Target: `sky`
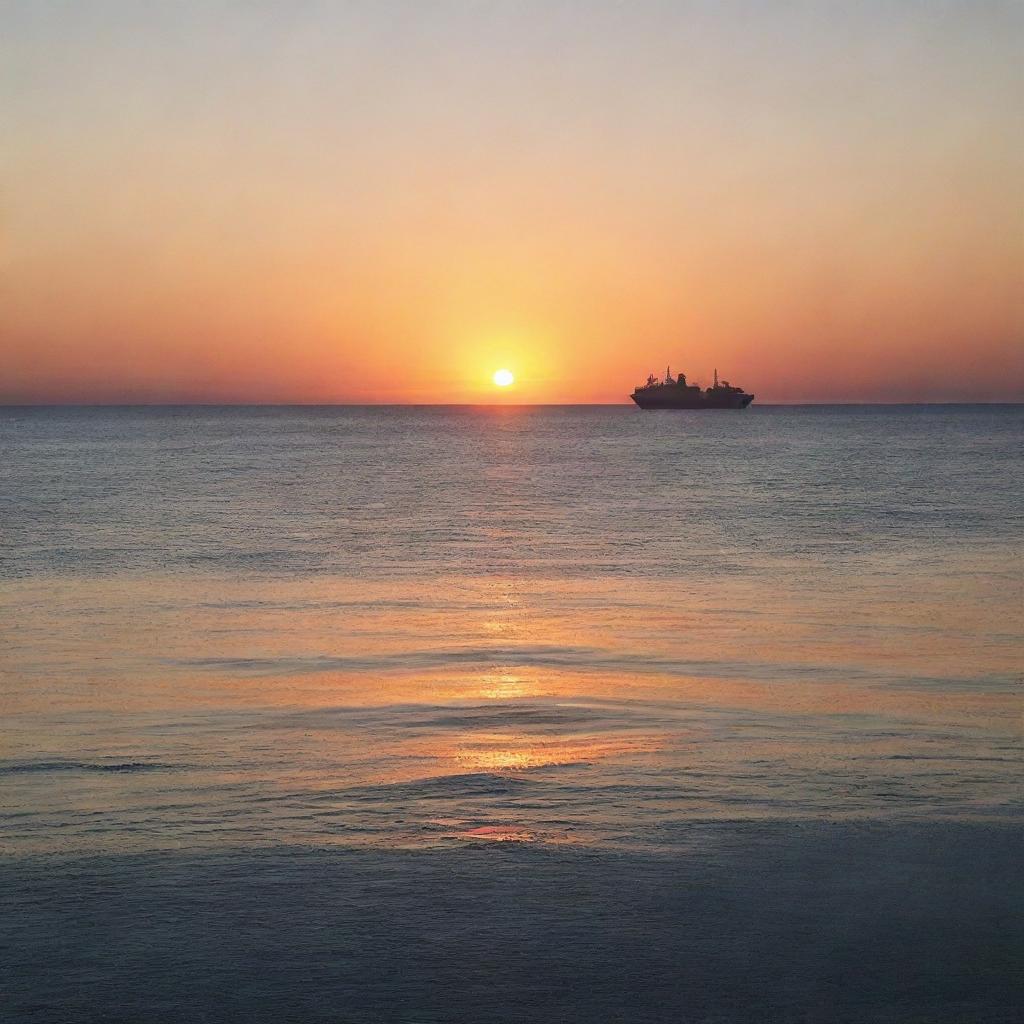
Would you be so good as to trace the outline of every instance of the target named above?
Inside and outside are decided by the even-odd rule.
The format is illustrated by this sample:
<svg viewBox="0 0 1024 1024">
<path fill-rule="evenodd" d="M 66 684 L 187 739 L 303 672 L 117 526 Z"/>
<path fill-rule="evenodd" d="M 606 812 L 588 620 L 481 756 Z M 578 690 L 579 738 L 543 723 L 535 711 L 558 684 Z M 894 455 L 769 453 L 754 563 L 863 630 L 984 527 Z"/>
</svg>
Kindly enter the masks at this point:
<svg viewBox="0 0 1024 1024">
<path fill-rule="evenodd" d="M 1023 401 L 1024 384 L 1024 4 L 1017 2 L 685 2 L 530 0 L 481 2 L 193 2 L 0 0 L 0 402 L 624 402 L 635 384 L 666 366 L 708 383 L 714 369 L 767 402 Z M 503 367 L 516 376 L 510 389 L 494 388 L 492 374 Z"/>
</svg>

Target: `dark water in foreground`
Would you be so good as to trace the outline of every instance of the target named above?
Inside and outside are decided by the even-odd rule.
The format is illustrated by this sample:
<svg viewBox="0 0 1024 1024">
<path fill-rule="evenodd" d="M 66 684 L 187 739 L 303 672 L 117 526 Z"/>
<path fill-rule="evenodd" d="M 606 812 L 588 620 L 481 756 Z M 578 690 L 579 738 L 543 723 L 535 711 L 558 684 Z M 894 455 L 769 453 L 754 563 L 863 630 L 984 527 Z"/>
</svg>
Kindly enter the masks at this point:
<svg viewBox="0 0 1024 1024">
<path fill-rule="evenodd" d="M 1012 1021 L 1024 999 L 1024 885 L 1021 881 L 1021 657 L 1024 628 L 1024 408 L 754 409 L 742 414 L 643 414 L 631 409 L 328 409 L 0 410 L 0 665 L 4 722 L 0 750 L 0 1017 L 14 1021 L 447 1021 Z"/>
</svg>

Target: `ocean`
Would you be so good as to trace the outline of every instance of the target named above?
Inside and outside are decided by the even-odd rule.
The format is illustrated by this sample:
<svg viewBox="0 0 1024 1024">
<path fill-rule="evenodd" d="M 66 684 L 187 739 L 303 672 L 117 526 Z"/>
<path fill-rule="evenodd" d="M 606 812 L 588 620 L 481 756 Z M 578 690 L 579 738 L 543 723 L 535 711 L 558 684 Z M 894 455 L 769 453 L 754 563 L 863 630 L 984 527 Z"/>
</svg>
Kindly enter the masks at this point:
<svg viewBox="0 0 1024 1024">
<path fill-rule="evenodd" d="M 1011 1022 L 1024 1004 L 1021 662 L 1024 634 L 1024 406 L 767 407 L 737 413 L 643 413 L 630 407 L 0 408 L 0 1016 L 13 1024 L 223 1022 L 466 1022 Z"/>
</svg>

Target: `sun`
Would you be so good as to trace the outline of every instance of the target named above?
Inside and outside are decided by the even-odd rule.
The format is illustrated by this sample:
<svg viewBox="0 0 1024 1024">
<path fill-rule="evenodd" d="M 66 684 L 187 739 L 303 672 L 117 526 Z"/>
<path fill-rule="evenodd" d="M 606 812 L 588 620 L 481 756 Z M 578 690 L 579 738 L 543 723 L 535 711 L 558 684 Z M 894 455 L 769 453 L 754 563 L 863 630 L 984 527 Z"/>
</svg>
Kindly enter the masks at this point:
<svg viewBox="0 0 1024 1024">
<path fill-rule="evenodd" d="M 501 387 L 508 387 L 514 383 L 514 375 L 507 369 L 503 368 L 496 371 L 493 375 L 493 381 L 496 386 Z"/>
</svg>

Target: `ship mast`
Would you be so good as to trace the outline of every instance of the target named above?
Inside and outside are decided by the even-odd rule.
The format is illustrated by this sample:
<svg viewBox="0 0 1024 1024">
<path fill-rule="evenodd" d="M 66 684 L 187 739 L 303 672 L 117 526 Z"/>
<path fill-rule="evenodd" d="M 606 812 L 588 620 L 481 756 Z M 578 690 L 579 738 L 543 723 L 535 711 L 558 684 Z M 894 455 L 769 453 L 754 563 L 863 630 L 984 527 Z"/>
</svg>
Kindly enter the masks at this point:
<svg viewBox="0 0 1024 1024">
<path fill-rule="evenodd" d="M 719 383 L 717 371 L 717 367 L 714 370 L 714 387 L 718 389 Z"/>
</svg>

